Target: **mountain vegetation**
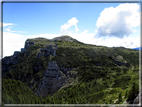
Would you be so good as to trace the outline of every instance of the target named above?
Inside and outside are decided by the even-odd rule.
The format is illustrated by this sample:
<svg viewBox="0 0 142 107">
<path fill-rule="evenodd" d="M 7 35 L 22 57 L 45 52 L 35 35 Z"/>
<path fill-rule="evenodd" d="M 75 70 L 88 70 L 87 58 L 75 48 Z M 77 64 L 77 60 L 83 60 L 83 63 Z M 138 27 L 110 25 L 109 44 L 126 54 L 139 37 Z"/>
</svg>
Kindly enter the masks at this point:
<svg viewBox="0 0 142 107">
<path fill-rule="evenodd" d="M 125 48 L 123 47 L 113 47 L 111 48 L 103 46 L 99 46 L 87 44 L 82 43 L 66 35 L 52 39 L 39 38 L 29 39 L 25 42 L 26 45 L 27 41 L 34 42 L 34 45 L 29 46 L 24 52 L 21 52 L 12 56 L 6 57 L 2 59 L 3 73 L 2 86 L 2 103 L 5 104 L 115 104 L 124 104 L 125 100 L 128 103 L 133 103 L 133 101 L 139 93 L 139 51 Z M 70 70 L 66 71 L 69 75 L 70 73 L 76 76 L 71 78 L 71 83 L 66 84 L 53 94 L 49 94 L 48 96 L 37 96 L 36 92 L 38 89 L 40 82 L 43 80 L 44 74 L 47 69 L 49 65 L 48 65 L 50 61 L 54 61 L 58 63 L 59 68 L 71 68 Z M 56 56 L 51 55 L 47 55 L 43 52 L 40 57 L 41 48 L 45 49 L 48 44 L 54 46 L 57 45 Z"/>
</svg>

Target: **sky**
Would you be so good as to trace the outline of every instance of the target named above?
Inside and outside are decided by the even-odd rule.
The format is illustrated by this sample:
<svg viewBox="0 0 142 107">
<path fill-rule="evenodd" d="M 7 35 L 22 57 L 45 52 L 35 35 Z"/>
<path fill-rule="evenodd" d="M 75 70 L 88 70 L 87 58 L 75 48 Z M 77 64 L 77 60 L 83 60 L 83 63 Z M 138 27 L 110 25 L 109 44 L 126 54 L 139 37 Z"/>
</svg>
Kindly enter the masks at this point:
<svg viewBox="0 0 142 107">
<path fill-rule="evenodd" d="M 31 38 L 42 37 L 50 39 L 64 35 L 68 35 L 77 40 L 84 43 L 98 45 L 110 47 L 118 47 L 122 46 L 126 48 L 135 48 L 140 47 L 140 11 L 140 3 L 3 3 L 3 23 L 3 38 L 3 57 L 13 55 L 14 51 L 20 51 L 24 46 L 27 39 Z"/>
</svg>

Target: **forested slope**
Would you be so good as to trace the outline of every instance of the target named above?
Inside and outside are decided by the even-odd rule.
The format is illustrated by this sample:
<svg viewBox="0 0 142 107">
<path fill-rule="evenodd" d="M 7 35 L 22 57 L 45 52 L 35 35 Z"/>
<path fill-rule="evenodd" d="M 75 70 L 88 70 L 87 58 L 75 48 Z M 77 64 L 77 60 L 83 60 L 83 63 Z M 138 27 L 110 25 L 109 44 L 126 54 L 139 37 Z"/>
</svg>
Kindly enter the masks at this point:
<svg viewBox="0 0 142 107">
<path fill-rule="evenodd" d="M 2 61 L 3 71 L 3 79 L 2 83 L 3 93 L 3 104 L 12 103 L 18 104 L 19 103 L 24 104 L 31 103 L 62 104 L 66 103 L 67 104 L 114 104 L 115 100 L 119 99 L 116 103 L 122 104 L 126 101 L 130 103 L 135 99 L 139 92 L 139 51 L 125 48 L 121 47 L 116 47 L 108 48 L 108 47 L 84 44 L 68 36 L 64 36 L 56 38 L 50 40 L 50 39 L 41 38 L 29 39 L 24 44 L 29 47 L 27 49 L 26 47 L 24 52 L 19 52 L 19 53 L 9 57 L 5 57 Z M 40 87 L 44 76 L 45 78 L 45 72 L 49 66 L 49 61 L 53 61 L 57 62 L 57 66 L 58 66 L 61 73 L 68 82 L 64 85 L 57 91 L 53 94 L 49 94 L 49 96 L 41 97 L 36 96 L 36 92 Z M 42 50 L 47 49 L 47 45 L 53 46 L 53 52 L 57 45 L 56 54 L 53 58 L 52 51 L 47 54 L 47 51 L 40 51 Z M 33 43 L 33 46 L 28 44 Z M 50 76 L 54 78 L 56 77 Z"/>
</svg>

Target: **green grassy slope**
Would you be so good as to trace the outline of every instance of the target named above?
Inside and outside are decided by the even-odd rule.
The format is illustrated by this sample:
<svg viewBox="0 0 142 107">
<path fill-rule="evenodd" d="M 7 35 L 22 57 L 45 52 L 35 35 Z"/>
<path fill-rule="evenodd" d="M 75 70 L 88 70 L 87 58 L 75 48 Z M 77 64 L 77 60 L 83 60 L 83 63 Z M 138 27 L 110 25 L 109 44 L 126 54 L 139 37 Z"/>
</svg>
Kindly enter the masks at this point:
<svg viewBox="0 0 142 107">
<path fill-rule="evenodd" d="M 128 49 L 116 47 L 111 48 L 86 44 L 79 42 L 65 35 L 63 38 L 50 40 L 48 39 L 42 38 L 28 39 L 32 42 L 35 42 L 35 45 L 31 46 L 24 52 L 20 53 L 18 59 L 19 63 L 11 66 L 12 69 L 5 74 L 3 78 L 3 86 L 4 90 L 3 97 L 3 103 L 40 103 L 53 104 L 51 103 L 58 104 L 63 103 L 70 104 L 85 104 L 83 103 L 92 104 L 112 104 L 116 99 L 120 100 L 116 103 L 122 103 L 126 100 L 130 101 L 134 99 L 139 92 L 139 85 L 138 87 L 139 81 L 139 51 L 135 50 Z M 47 98 L 39 98 L 32 93 L 37 87 L 37 83 L 33 89 L 30 89 L 26 86 L 30 86 L 33 79 L 38 82 L 43 78 L 43 72 L 47 69 L 49 60 L 53 60 L 58 63 L 59 67 L 74 68 L 72 72 L 76 72 L 78 79 L 74 84 L 64 88 L 55 93 L 54 95 Z M 42 56 L 40 60 L 36 58 L 41 48 L 45 48 L 47 44 L 50 45 L 55 45 L 56 42 L 58 48 L 56 52 L 58 54 L 54 57 L 50 56 Z M 43 67 L 36 72 L 32 69 L 39 64 Z M 25 89 L 20 88 L 18 84 L 22 84 Z M 12 77 L 14 79 L 19 78 L 19 80 L 11 80 Z M 15 89 L 20 91 L 15 91 L 13 87 L 18 87 Z M 28 101 L 26 98 L 33 99 Z M 69 39 L 73 41 L 64 41 Z M 25 84 L 21 83 L 22 80 Z M 126 96 L 123 98 L 121 97 Z"/>
</svg>

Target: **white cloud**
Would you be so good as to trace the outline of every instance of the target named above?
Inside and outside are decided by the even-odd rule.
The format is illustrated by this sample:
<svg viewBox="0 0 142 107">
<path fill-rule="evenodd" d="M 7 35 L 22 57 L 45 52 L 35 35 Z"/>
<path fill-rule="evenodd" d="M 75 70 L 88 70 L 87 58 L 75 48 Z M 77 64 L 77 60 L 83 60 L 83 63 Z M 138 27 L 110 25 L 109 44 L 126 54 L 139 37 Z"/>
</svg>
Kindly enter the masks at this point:
<svg viewBox="0 0 142 107">
<path fill-rule="evenodd" d="M 125 35 L 125 37 L 121 39 L 122 38 L 113 37 L 105 39 L 102 38 L 98 40 L 99 39 L 96 39 L 97 41 L 96 45 L 100 45 L 110 47 L 118 47 L 122 46 L 126 48 L 133 48 L 140 47 L 140 37 L 126 37 Z"/>
<path fill-rule="evenodd" d="M 45 38 L 50 39 L 61 36 L 63 34 L 38 34 L 40 35 L 26 36 L 29 38 L 34 38 L 41 37 Z"/>
<path fill-rule="evenodd" d="M 86 30 L 84 31 L 82 32 L 85 33 L 86 33 L 90 30 Z"/>
<path fill-rule="evenodd" d="M 25 31 L 12 31 L 11 28 L 13 28 L 9 25 L 15 25 L 12 23 L 3 23 L 3 27 L 4 27 L 8 26 L 9 27 L 3 30 L 10 33 L 14 32 L 21 33 L 28 33 Z M 0 21 L 0 25 L 1 27 L 1 23 Z"/>
<path fill-rule="evenodd" d="M 3 23 L 3 27 L 11 25 L 15 25 L 12 23 Z"/>
<path fill-rule="evenodd" d="M 24 47 L 24 43 L 26 39 L 24 35 L 22 35 L 14 33 L 3 32 L 3 57 L 6 56 L 8 56 L 13 55 L 14 51 L 20 51 L 20 49 Z"/>
<path fill-rule="evenodd" d="M 140 47 L 140 37 L 136 36 L 138 37 L 126 37 L 126 36 L 123 38 L 114 37 L 104 38 L 102 37 L 98 38 L 94 38 L 94 33 L 86 33 L 82 32 L 84 33 L 76 33 L 69 35 L 72 37 L 84 43 L 98 45 L 110 47 L 118 47 L 122 46 L 126 48 L 133 48 Z"/>
<path fill-rule="evenodd" d="M 60 28 L 62 33 L 65 33 L 70 31 L 66 31 L 72 26 L 75 26 L 75 29 L 77 33 L 79 30 L 77 26 L 78 21 L 79 22 L 76 18 L 76 17 L 71 18 L 73 19 L 67 20 L 69 21 L 60 27 L 62 28 Z"/>
<path fill-rule="evenodd" d="M 27 33 L 27 31 L 15 31 L 13 32 L 23 33 Z"/>
<path fill-rule="evenodd" d="M 9 27 L 8 29 L 4 29 L 5 31 L 10 33 L 14 32 L 21 33 L 28 33 L 25 31 L 11 31 L 11 29 Z"/>
<path fill-rule="evenodd" d="M 10 32 L 12 30 L 8 29 L 3 29 Z"/>
<path fill-rule="evenodd" d="M 97 32 L 96 36 L 100 37 L 109 36 L 117 37 L 121 38 L 125 36 L 128 36 L 134 32 L 136 31 L 132 28 L 135 27 L 139 26 L 140 22 L 140 16 L 139 9 L 139 5 L 135 3 L 134 4 L 130 3 L 132 4 L 125 3 L 127 4 L 121 4 L 118 6 L 114 8 L 114 7 L 105 8 L 101 13 L 99 18 L 98 19 L 96 24 L 97 28 L 97 29 L 96 33 Z"/>
</svg>

